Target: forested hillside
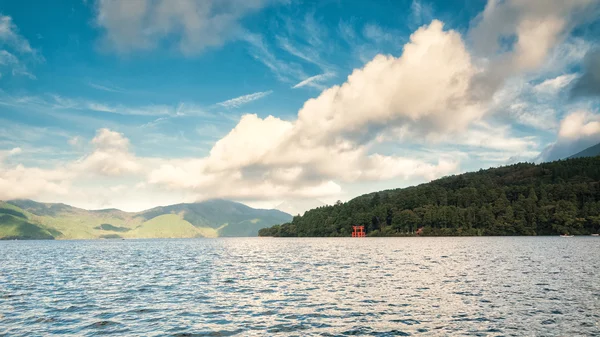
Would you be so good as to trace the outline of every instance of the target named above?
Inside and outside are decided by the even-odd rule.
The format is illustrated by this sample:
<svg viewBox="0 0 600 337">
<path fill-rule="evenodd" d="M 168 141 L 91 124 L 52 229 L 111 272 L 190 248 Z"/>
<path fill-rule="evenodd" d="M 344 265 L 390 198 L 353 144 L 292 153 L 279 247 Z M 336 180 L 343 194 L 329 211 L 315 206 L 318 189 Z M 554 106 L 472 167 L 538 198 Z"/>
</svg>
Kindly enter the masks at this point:
<svg viewBox="0 0 600 337">
<path fill-rule="evenodd" d="M 260 230 L 259 236 L 350 236 L 353 225 L 365 225 L 368 235 L 375 236 L 413 235 L 421 226 L 423 235 L 531 235 L 588 234 L 600 232 L 600 157 L 590 157 L 564 160 L 536 165 L 523 163 L 447 177 L 414 187 L 382 191 L 361 196 L 345 203 L 321 207 L 307 212 L 302 216 L 297 216 L 289 223 Z"/>
</svg>

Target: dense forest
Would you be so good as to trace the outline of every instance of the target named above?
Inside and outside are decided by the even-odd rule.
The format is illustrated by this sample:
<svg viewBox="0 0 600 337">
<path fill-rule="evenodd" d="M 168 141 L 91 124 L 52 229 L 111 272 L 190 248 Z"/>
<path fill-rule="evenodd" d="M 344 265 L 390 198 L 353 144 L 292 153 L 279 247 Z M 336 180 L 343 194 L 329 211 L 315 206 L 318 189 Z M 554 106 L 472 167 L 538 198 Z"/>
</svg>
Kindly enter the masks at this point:
<svg viewBox="0 0 600 337">
<path fill-rule="evenodd" d="M 351 236 L 352 225 L 364 225 L 369 236 L 394 236 L 413 235 L 421 227 L 422 235 L 441 236 L 472 235 L 524 235 L 591 234 L 600 232 L 600 157 L 571 159 L 539 164 L 523 163 L 442 178 L 428 183 L 408 188 L 388 190 L 364 195 L 344 203 L 338 202 L 332 206 L 324 206 L 308 211 L 302 216 L 295 216 L 292 222 L 260 230 L 258 235 L 287 237 L 300 236 Z"/>
</svg>

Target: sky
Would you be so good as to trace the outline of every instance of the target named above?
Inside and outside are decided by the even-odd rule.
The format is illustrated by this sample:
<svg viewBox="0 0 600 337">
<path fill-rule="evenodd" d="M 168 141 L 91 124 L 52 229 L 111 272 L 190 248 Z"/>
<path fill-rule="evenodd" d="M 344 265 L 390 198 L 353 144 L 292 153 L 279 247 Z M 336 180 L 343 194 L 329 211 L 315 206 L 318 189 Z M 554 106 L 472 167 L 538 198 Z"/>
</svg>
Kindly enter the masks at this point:
<svg viewBox="0 0 600 337">
<path fill-rule="evenodd" d="M 364 193 L 419 184 L 448 175 L 525 161 L 538 162 L 564 158 L 600 141 L 600 0 L 386 0 L 364 1 L 236 0 L 76 0 L 68 1 L 0 0 L 0 200 L 25 198 L 46 202 L 61 202 L 88 209 L 113 208 L 136 211 L 160 205 L 223 198 L 238 201 L 254 207 L 271 208 L 281 203 L 319 199 L 325 203 L 348 200 Z"/>
</svg>

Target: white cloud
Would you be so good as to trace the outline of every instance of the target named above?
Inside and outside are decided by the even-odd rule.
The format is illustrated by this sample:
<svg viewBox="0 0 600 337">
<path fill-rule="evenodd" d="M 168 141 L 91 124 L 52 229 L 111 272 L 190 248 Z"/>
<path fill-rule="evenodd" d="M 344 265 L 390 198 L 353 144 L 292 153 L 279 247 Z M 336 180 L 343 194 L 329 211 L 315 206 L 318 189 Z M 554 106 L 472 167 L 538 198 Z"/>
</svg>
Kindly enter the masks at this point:
<svg viewBox="0 0 600 337">
<path fill-rule="evenodd" d="M 17 57 L 5 50 L 1 50 L 0 53 L 0 65 L 18 65 L 19 61 Z"/>
<path fill-rule="evenodd" d="M 321 74 L 309 77 L 303 80 L 292 87 L 294 89 L 303 87 L 307 86 L 311 86 L 322 90 L 323 86 L 318 83 L 326 80 L 336 75 L 333 73 L 324 73 L 322 74 Z"/>
<path fill-rule="evenodd" d="M 369 153 L 370 132 L 374 128 L 398 125 L 406 125 L 422 131 L 421 137 L 426 137 L 429 133 L 462 131 L 471 122 L 479 118 L 482 110 L 466 101 L 470 78 L 478 71 L 472 65 L 459 34 L 452 31 L 443 31 L 441 22 L 437 21 L 414 32 L 401 57 L 378 56 L 362 69 L 354 71 L 343 85 L 330 88 L 314 99 L 308 100 L 298 114 L 298 119 L 292 122 L 273 117 L 262 119 L 254 115 L 245 115 L 230 133 L 215 144 L 208 157 L 188 162 L 176 161 L 150 173 L 151 183 L 200 191 L 209 190 L 233 198 L 258 198 L 264 193 L 270 196 L 289 197 L 293 191 L 306 197 L 317 191 L 330 193 L 338 190 L 339 182 L 348 182 L 390 179 L 396 177 L 409 178 L 417 176 L 429 179 L 457 171 L 457 161 L 445 159 L 432 163 L 415 159 Z M 215 179 L 220 182 L 218 186 L 212 185 Z"/>
<path fill-rule="evenodd" d="M 411 4 L 410 18 L 410 22 L 415 25 L 419 26 L 425 23 L 432 21 L 433 17 L 433 9 L 431 5 L 425 2 L 418 0 L 413 0 Z"/>
<path fill-rule="evenodd" d="M 111 176 L 118 176 L 128 174 L 136 173 L 141 170 L 141 166 L 137 159 L 129 150 L 130 145 L 129 140 L 119 133 L 106 129 L 100 129 L 90 143 L 94 146 L 93 152 L 77 161 L 74 165 L 79 172 L 97 174 Z"/>
<path fill-rule="evenodd" d="M 6 95 L 0 95 L 0 104 L 42 109 L 45 111 L 52 110 L 87 110 L 122 115 L 149 116 L 168 116 L 172 117 L 181 116 L 201 116 L 208 117 L 212 116 L 197 105 L 180 103 L 172 105 L 158 104 L 160 105 L 131 106 L 101 102 L 86 99 L 65 97 L 59 95 L 39 96 L 27 96 L 17 97 Z"/>
<path fill-rule="evenodd" d="M 373 41 L 378 44 L 389 43 L 397 44 L 397 36 L 398 34 L 394 34 L 387 30 L 382 29 L 378 24 L 368 23 L 363 28 L 363 36 L 368 39 Z"/>
<path fill-rule="evenodd" d="M 87 82 L 87 85 L 95 89 L 103 91 L 117 93 L 121 93 L 125 92 L 124 90 L 116 87 L 98 84 L 93 82 Z"/>
<path fill-rule="evenodd" d="M 474 21 L 470 33 L 477 53 L 486 58 L 487 70 L 479 78 L 476 84 L 479 96 L 488 97 L 494 93 L 504 80 L 511 76 L 521 73 L 535 70 L 546 62 L 549 54 L 563 41 L 576 24 L 582 22 L 586 10 L 597 11 L 596 7 L 589 8 L 596 2 L 592 0 L 575 0 L 571 1 L 555 0 L 511 0 L 503 1 L 489 0 L 484 10 Z"/>
<path fill-rule="evenodd" d="M 246 33 L 245 39 L 250 45 L 250 54 L 264 64 L 275 74 L 280 81 L 288 83 L 298 83 L 309 77 L 304 73 L 302 65 L 305 62 L 316 66 L 324 73 L 334 75 L 337 71 L 337 66 L 329 63 L 324 55 L 330 55 L 332 51 L 332 44 L 323 42 L 330 40 L 328 28 L 319 22 L 313 13 L 309 13 L 302 19 L 283 18 L 282 29 L 276 31 L 275 41 L 277 47 L 294 57 L 294 61 L 288 62 L 275 56 L 268 46 L 268 40 L 264 37 L 254 34 Z M 315 82 L 309 82 L 308 85 L 321 90 L 325 87 Z"/>
<path fill-rule="evenodd" d="M 345 21 L 340 20 L 338 24 L 338 32 L 341 37 L 346 41 L 346 43 L 352 46 L 355 42 L 357 37 L 354 29 L 351 24 Z"/>
<path fill-rule="evenodd" d="M 19 34 L 17 26 L 13 22 L 11 17 L 0 14 L 0 40 L 5 44 L 9 45 L 13 48 L 20 53 L 35 53 L 35 50 L 32 48 L 27 40 Z"/>
<path fill-rule="evenodd" d="M 569 15 L 576 9 L 584 8 L 585 0 L 562 5 L 552 0 L 545 10 L 545 2 L 535 1 L 508 0 L 504 2 L 491 1 L 472 31 L 481 58 L 471 56 L 459 32 L 443 29 L 443 24 L 436 20 L 414 32 L 399 57 L 378 55 L 362 67 L 353 71 L 344 83 L 326 89 L 318 96 L 305 102 L 294 121 L 270 116 L 262 119 L 256 115 L 244 115 L 232 130 L 216 142 L 207 157 L 168 159 L 136 157 L 125 135 L 102 128 L 92 141 L 93 151 L 78 160 L 39 175 L 48 178 L 38 186 L 62 186 L 67 192 L 72 183 L 89 175 L 117 177 L 133 176 L 140 178 L 128 186 L 177 192 L 193 199 L 220 197 L 241 200 L 252 200 L 323 197 L 335 198 L 343 194 L 346 186 L 372 181 L 415 181 L 432 179 L 459 171 L 462 159 L 472 157 L 487 163 L 536 154 L 540 143 L 536 137 L 516 137 L 509 125 L 489 122 L 503 112 L 524 124 L 543 124 L 542 116 L 555 116 L 556 112 L 533 111 L 522 99 L 521 92 L 542 97 L 567 86 L 573 75 L 546 74 L 544 82 L 535 81 L 523 75 L 544 67 L 555 54 L 571 24 Z M 283 79 L 300 87 L 316 83 L 327 73 L 307 78 L 299 67 L 278 60 L 258 35 L 246 34 L 245 38 L 251 47 L 251 54 Z M 574 140 L 593 139 L 599 134 L 600 122 L 593 113 L 573 113 L 561 122 L 555 149 Z M 82 106 L 105 111 L 120 111 L 119 107 L 57 99 L 56 105 L 65 109 Z M 237 107 L 270 94 L 260 92 L 217 103 L 225 107 Z M 497 74 L 501 81 L 494 84 L 485 97 L 476 94 L 478 81 Z M 118 23 L 127 29 L 145 25 L 150 9 L 125 9 L 142 13 L 140 19 L 133 15 L 133 22 Z M 483 37 L 495 41 L 507 35 L 516 35 L 514 47 L 505 53 L 495 42 L 483 41 Z M 186 113 L 181 105 L 175 110 L 170 107 L 150 112 L 161 119 Z M 155 32 L 149 31 L 134 48 L 152 48 L 153 41 L 148 40 Z M 124 192 L 121 183 L 111 183 L 102 193 Z M 449 148 L 446 155 L 426 149 L 431 144 Z M 396 152 L 379 151 L 386 143 L 396 145 Z M 355 38 L 354 31 L 339 23 L 348 38 Z M 416 144 L 423 146 L 425 155 L 409 148 Z M 148 5 L 143 0 L 118 6 Z M 305 61 L 314 59 L 308 54 L 302 53 Z M 532 20 L 539 20 L 539 26 L 533 25 Z"/>
<path fill-rule="evenodd" d="M 10 166 L 5 162 L 8 157 L 15 156 L 23 152 L 21 148 L 17 147 L 7 151 L 0 151 L 0 200 L 6 200 L 20 198 L 29 198 L 38 196 L 45 193 L 50 193 L 55 196 L 59 195 L 63 195 L 67 193 L 69 184 L 69 175 L 67 170 L 62 167 L 58 167 L 50 169 L 45 169 L 34 167 L 26 167 L 20 164 Z"/>
<path fill-rule="evenodd" d="M 17 155 L 21 153 L 22 153 L 22 149 L 20 147 L 16 147 L 9 150 L 0 150 L 0 168 L 1 170 L 1 165 L 4 160 L 9 157 Z"/>
<path fill-rule="evenodd" d="M 299 123 L 308 129 L 306 131 L 309 136 L 316 136 L 343 133 L 364 133 L 372 127 L 390 126 L 395 123 L 412 125 L 425 133 L 434 132 L 441 129 L 455 131 L 464 129 L 470 122 L 479 118 L 484 111 L 469 100 L 469 90 L 471 78 L 479 71 L 472 63 L 469 55 L 459 34 L 454 31 L 443 31 L 443 23 L 435 21 L 428 26 L 424 26 L 411 35 L 411 41 L 404 46 L 404 53 L 398 58 L 390 56 L 378 55 L 362 69 L 355 70 L 348 78 L 347 82 L 340 86 L 335 86 L 323 92 L 318 98 L 308 100 L 299 112 Z"/>
<path fill-rule="evenodd" d="M 568 85 L 578 76 L 575 74 L 565 74 L 554 78 L 548 79 L 537 85 L 532 88 L 538 93 L 549 94 L 554 94 Z"/>
<path fill-rule="evenodd" d="M 54 169 L 27 168 L 22 165 L 17 165 L 16 167 L 10 168 L 4 168 L 0 165 L 0 200 L 7 200 L 11 199 L 36 197 L 46 193 L 50 193 L 55 196 L 65 195 L 68 191 L 69 185 L 69 174 L 62 168 Z"/>
<path fill-rule="evenodd" d="M 15 148 L 14 148 L 9 151 L 8 150 L 8 155 L 11 155 L 9 156 L 20 154 L 22 151 L 22 149 L 18 147 L 17 147 Z"/>
<path fill-rule="evenodd" d="M 30 60 L 36 62 L 43 61 L 43 57 L 40 56 L 36 50 L 32 48 L 27 40 L 22 36 L 19 33 L 18 27 L 14 24 L 11 17 L 0 14 L 0 48 L 6 48 L 4 49 L 0 49 L 0 69 L 4 68 L 9 69 L 11 74 L 14 76 L 24 76 L 34 80 L 37 78 L 28 69 L 26 65 L 27 61 Z M 12 52 L 8 51 L 9 48 Z"/>
<path fill-rule="evenodd" d="M 545 149 L 540 156 L 538 160 L 547 161 L 563 159 L 575 154 L 593 145 L 600 143 L 600 115 L 586 111 L 576 111 L 567 115 L 561 122 L 556 141 Z"/>
<path fill-rule="evenodd" d="M 106 129 L 100 129 L 90 143 L 94 148 L 89 154 L 77 160 L 69 162 L 50 168 L 29 167 L 19 164 L 10 167 L 3 161 L 6 156 L 0 156 L 0 200 L 19 198 L 39 198 L 45 196 L 64 197 L 73 192 L 73 185 L 79 185 L 83 182 L 90 181 L 95 181 L 104 176 L 114 178 L 130 175 L 141 171 L 144 160 L 136 157 L 129 150 L 129 140 L 119 133 Z M 21 148 L 15 148 L 8 152 L 8 155 L 15 155 L 21 152 Z"/>
<path fill-rule="evenodd" d="M 559 133 L 559 138 L 570 139 L 577 139 L 594 135 L 600 134 L 600 116 L 594 115 L 586 111 L 576 111 L 565 117 L 561 123 Z"/>
<path fill-rule="evenodd" d="M 464 133 L 472 123 L 480 119 L 485 110 L 476 103 L 469 100 L 470 81 L 479 70 L 473 65 L 460 35 L 452 30 L 444 31 L 441 22 L 436 21 L 415 31 L 400 57 L 378 55 L 361 69 L 355 70 L 342 85 L 331 87 L 304 104 L 295 121 L 285 121 L 275 117 L 260 118 L 255 115 L 244 115 L 237 126 L 215 144 L 207 157 L 170 160 L 136 157 L 130 150 L 129 142 L 123 135 L 107 129 L 100 129 L 92 141 L 93 151 L 67 167 L 77 180 L 89 175 L 122 177 L 133 174 L 139 177 L 146 177 L 149 186 L 191 193 L 197 198 L 220 197 L 238 199 L 334 197 L 342 192 L 342 184 L 395 179 L 430 179 L 457 172 L 459 168 L 458 159 L 446 157 L 429 160 L 377 153 L 372 146 L 376 136 L 388 128 L 403 127 L 410 129 L 416 138 L 425 142 L 429 139 Z M 254 99 L 264 94 L 256 94 L 235 99 L 224 105 L 235 106 Z M 493 143 L 488 146 L 516 149 L 523 145 L 516 142 L 507 144 Z M 71 102 L 63 100 L 61 104 L 71 106 Z M 492 142 L 482 136 L 482 142 Z"/>
<path fill-rule="evenodd" d="M 97 14 L 96 23 L 104 32 L 104 43 L 109 47 L 120 53 L 125 53 L 138 50 L 150 50 L 164 45 L 174 47 L 186 55 L 192 55 L 200 52 L 209 47 L 219 47 L 228 40 L 240 35 L 242 29 L 239 24 L 240 19 L 251 13 L 260 9 L 274 1 L 260 0 L 239 1 L 235 0 L 206 1 L 184 0 L 133 0 L 129 1 L 109 0 L 98 0 L 96 8 Z M 168 40 L 174 37 L 176 41 L 171 46 Z"/>
<path fill-rule="evenodd" d="M 315 64 L 323 68 L 323 63 L 320 59 L 317 52 L 313 49 L 307 48 L 305 47 L 300 50 L 299 47 L 293 45 L 288 38 L 278 36 L 277 39 L 279 46 L 284 50 L 290 54 L 299 58 L 307 62 Z"/>
<path fill-rule="evenodd" d="M 222 106 L 226 108 L 237 108 L 243 105 L 247 104 L 251 102 L 265 97 L 271 94 L 273 91 L 269 90 L 264 92 L 258 92 L 241 96 L 224 101 L 216 104 Z"/>
<path fill-rule="evenodd" d="M 81 145 L 82 140 L 81 137 L 77 136 L 74 136 L 68 140 L 68 143 L 72 146 L 77 146 Z"/>
<path fill-rule="evenodd" d="M 257 34 L 247 33 L 241 38 L 249 44 L 249 51 L 251 56 L 258 61 L 262 63 L 273 72 L 277 79 L 283 82 L 293 82 L 299 78 L 306 78 L 307 76 L 298 64 L 285 62 L 277 58 L 265 42 L 263 37 Z"/>
<path fill-rule="evenodd" d="M 524 137 L 515 137 L 510 135 L 510 127 L 505 125 L 494 126 L 481 122 L 475 125 L 465 132 L 451 137 L 454 139 L 446 139 L 446 141 L 455 144 L 501 151 L 516 154 L 527 152 L 537 148 L 538 144 L 534 136 Z"/>
</svg>

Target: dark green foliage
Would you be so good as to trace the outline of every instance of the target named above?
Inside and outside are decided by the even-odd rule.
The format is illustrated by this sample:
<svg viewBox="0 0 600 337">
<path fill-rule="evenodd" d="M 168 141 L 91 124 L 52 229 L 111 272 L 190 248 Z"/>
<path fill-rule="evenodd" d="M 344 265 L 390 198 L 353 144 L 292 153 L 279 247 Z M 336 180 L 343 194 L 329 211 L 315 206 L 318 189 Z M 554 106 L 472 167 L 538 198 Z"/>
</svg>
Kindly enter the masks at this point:
<svg viewBox="0 0 600 337">
<path fill-rule="evenodd" d="M 8 208 L 0 208 L 0 214 L 9 214 L 18 217 L 22 218 L 27 219 L 26 215 L 16 210 Z"/>
<path fill-rule="evenodd" d="M 126 232 L 130 230 L 129 228 L 114 226 L 110 224 L 101 224 L 101 225 L 94 228 L 95 229 L 108 231 L 121 232 Z"/>
<path fill-rule="evenodd" d="M 27 240 L 36 239 L 54 239 L 53 235 L 45 229 L 35 224 L 30 223 L 26 219 L 8 214 L 0 214 L 0 240 L 27 239 Z"/>
<path fill-rule="evenodd" d="M 402 189 L 389 190 L 360 196 L 348 202 L 314 209 L 294 218 L 291 223 L 260 229 L 259 236 L 350 236 L 353 225 L 364 225 L 369 236 L 413 235 L 418 228 L 423 228 L 423 235 L 532 235 L 587 234 L 600 232 L 600 157 L 564 160 L 536 165 L 523 163 L 442 178 L 429 183 Z"/>
</svg>

